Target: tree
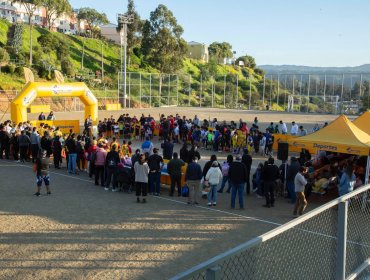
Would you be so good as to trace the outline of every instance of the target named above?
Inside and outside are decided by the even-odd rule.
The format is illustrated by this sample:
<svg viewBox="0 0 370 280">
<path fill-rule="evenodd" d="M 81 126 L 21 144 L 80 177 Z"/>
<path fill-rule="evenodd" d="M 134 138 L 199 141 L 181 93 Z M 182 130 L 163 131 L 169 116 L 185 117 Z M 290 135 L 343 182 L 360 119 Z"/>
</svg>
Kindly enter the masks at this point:
<svg viewBox="0 0 370 280">
<path fill-rule="evenodd" d="M 232 47 L 229 43 L 225 42 L 220 43 L 218 42 L 214 42 L 208 47 L 210 57 L 217 60 L 218 63 L 223 63 L 224 59 L 226 58 L 230 58 L 233 56 Z"/>
<path fill-rule="evenodd" d="M 242 61 L 245 67 L 246 67 L 254 69 L 256 68 L 256 65 L 255 58 L 251 56 L 247 55 L 239 57 L 236 61 L 236 62 L 239 66 L 239 62 Z"/>
<path fill-rule="evenodd" d="M 12 3 L 18 3 L 24 6 L 25 9 L 28 17 L 28 21 L 30 29 L 30 52 L 29 63 L 31 67 L 32 65 L 32 49 L 33 47 L 32 42 L 33 36 L 32 31 L 33 23 L 32 19 L 35 13 L 35 12 L 40 5 L 42 0 L 13 0 Z"/>
<path fill-rule="evenodd" d="M 45 7 L 46 13 L 46 18 L 48 26 L 48 28 L 50 31 L 56 19 L 60 17 L 62 15 L 66 13 L 68 14 L 72 12 L 72 8 L 68 0 L 42 0 L 42 6 Z"/>
<path fill-rule="evenodd" d="M 100 25 L 109 23 L 109 21 L 105 13 L 100 13 L 96 10 L 91 8 L 81 8 L 78 13 L 77 17 L 79 21 L 84 20 L 86 21 L 88 28 L 91 33 L 92 38 L 94 36 L 92 35 L 96 32 L 96 28 Z"/>
<path fill-rule="evenodd" d="M 145 21 L 143 29 L 142 45 L 142 51 L 146 61 L 148 61 L 151 65 L 159 70 L 163 73 L 170 73 L 176 71 L 182 67 L 183 60 L 187 51 L 187 44 L 183 38 L 181 37 L 183 33 L 183 28 L 178 23 L 172 12 L 165 6 L 161 4 L 157 7 L 155 11 L 151 12 L 149 20 Z"/>
</svg>

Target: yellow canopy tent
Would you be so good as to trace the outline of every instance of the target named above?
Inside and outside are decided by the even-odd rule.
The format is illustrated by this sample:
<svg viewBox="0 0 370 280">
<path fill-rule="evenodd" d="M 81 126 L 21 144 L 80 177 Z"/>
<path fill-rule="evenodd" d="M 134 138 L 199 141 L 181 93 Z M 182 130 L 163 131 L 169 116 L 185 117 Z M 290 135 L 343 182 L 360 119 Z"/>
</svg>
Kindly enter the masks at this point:
<svg viewBox="0 0 370 280">
<path fill-rule="evenodd" d="M 362 114 L 362 115 L 355 119 L 352 123 L 356 125 L 359 128 L 365 132 L 370 135 L 370 110 L 367 111 Z"/>
<path fill-rule="evenodd" d="M 317 151 L 321 150 L 356 155 L 367 156 L 367 163 L 365 179 L 365 184 L 368 183 L 370 160 L 370 135 L 359 128 L 343 115 L 341 115 L 326 127 L 314 133 L 305 136 L 294 138 L 289 140 L 289 144 L 293 146 L 308 149 L 313 149 Z"/>
<path fill-rule="evenodd" d="M 326 127 L 314 133 L 304 136 L 291 139 L 289 143 L 291 146 L 308 149 L 329 151 L 357 155 L 363 155 L 370 156 L 370 135 L 363 131 L 351 122 L 348 118 L 343 115 L 341 115 Z"/>
</svg>

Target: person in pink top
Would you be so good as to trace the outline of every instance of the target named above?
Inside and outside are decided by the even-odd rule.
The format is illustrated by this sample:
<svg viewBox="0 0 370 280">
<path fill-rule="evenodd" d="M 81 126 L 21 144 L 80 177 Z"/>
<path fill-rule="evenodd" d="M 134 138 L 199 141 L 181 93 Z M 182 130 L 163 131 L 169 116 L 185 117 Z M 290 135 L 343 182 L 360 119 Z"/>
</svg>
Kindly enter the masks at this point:
<svg viewBox="0 0 370 280">
<path fill-rule="evenodd" d="M 105 164 L 107 153 L 107 152 L 103 147 L 102 143 L 99 143 L 97 148 L 96 151 L 94 158 L 92 159 L 94 163 L 95 167 L 95 185 L 99 185 L 99 176 L 100 178 L 101 185 L 103 188 L 105 183 L 104 172 Z"/>
</svg>

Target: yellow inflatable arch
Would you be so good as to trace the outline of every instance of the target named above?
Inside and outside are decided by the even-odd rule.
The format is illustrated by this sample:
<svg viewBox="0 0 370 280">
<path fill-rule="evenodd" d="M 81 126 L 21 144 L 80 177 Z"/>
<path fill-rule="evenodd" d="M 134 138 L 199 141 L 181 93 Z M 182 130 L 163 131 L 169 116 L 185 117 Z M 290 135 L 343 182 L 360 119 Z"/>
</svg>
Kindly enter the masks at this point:
<svg viewBox="0 0 370 280">
<path fill-rule="evenodd" d="M 96 98 L 86 85 L 83 83 L 63 83 L 61 84 L 49 82 L 28 82 L 21 92 L 11 101 L 11 119 L 16 123 L 27 121 L 27 107 L 38 97 L 79 97 L 85 106 L 85 118 L 91 117 L 93 122 L 96 123 L 98 116 L 98 102 Z"/>
</svg>

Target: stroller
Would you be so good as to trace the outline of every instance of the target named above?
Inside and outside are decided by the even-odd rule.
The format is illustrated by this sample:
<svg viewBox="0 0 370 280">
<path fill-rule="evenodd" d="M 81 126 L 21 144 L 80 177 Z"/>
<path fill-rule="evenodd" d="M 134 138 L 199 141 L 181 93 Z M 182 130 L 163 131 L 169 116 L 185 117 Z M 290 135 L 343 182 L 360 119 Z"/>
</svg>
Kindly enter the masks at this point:
<svg viewBox="0 0 370 280">
<path fill-rule="evenodd" d="M 121 191 L 125 192 L 130 193 L 132 192 L 132 188 L 134 184 L 134 173 L 131 166 L 120 163 L 119 165 L 118 163 L 117 174 L 117 179 L 118 187 L 119 187 Z"/>
</svg>

